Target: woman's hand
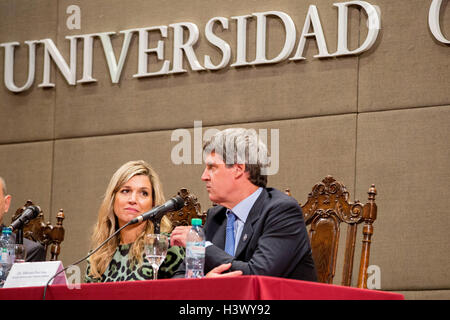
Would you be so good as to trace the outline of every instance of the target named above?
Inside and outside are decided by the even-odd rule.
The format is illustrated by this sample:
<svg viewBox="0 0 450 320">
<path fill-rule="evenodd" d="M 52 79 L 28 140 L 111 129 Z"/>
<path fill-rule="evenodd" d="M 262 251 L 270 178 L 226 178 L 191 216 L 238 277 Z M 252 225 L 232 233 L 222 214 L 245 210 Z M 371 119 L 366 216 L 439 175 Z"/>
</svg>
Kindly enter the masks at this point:
<svg viewBox="0 0 450 320">
<path fill-rule="evenodd" d="M 209 272 L 207 273 L 205 277 L 207 278 L 224 277 L 228 277 L 239 276 L 243 274 L 244 273 L 240 270 L 238 270 L 223 274 L 224 271 L 228 270 L 231 266 L 233 264 L 229 263 L 228 264 L 224 264 L 220 265 L 219 266 L 214 268 Z"/>
<path fill-rule="evenodd" d="M 191 228 L 191 226 L 177 226 L 172 232 L 170 238 L 170 245 L 173 246 L 180 246 L 185 248 L 186 246 L 186 241 L 187 235 Z"/>
</svg>

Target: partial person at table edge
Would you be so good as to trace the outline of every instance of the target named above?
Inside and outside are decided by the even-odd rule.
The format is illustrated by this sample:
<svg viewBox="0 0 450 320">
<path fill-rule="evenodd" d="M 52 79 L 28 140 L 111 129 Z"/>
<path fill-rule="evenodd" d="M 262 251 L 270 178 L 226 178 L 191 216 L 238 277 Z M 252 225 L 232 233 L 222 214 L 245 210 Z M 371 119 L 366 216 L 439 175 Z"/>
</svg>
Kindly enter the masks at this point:
<svg viewBox="0 0 450 320">
<path fill-rule="evenodd" d="M 26 253 L 25 262 L 32 262 L 45 261 L 46 258 L 45 249 L 40 243 L 32 241 L 28 239 L 24 238 L 23 243 Z M 0 234 L 5 226 L 3 222 L 4 215 L 8 212 L 11 202 L 12 196 L 7 193 L 7 189 L 5 179 L 0 176 Z M 16 234 L 13 232 L 11 236 L 14 243 L 16 240 Z"/>
</svg>

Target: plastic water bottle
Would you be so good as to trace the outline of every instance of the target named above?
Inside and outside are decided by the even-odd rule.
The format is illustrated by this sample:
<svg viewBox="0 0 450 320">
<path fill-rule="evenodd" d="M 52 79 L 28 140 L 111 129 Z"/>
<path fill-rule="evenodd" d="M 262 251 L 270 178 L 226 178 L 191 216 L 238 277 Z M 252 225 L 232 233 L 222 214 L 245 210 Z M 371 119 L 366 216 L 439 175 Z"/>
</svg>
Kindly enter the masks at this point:
<svg viewBox="0 0 450 320">
<path fill-rule="evenodd" d="M 3 228 L 1 237 L 0 238 L 0 287 L 3 287 L 4 283 L 5 282 L 13 263 L 15 259 L 14 244 L 11 238 L 12 230 L 9 228 Z"/>
<path fill-rule="evenodd" d="M 204 275 L 205 246 L 205 237 L 204 232 L 202 226 L 202 220 L 194 218 L 191 222 L 192 227 L 187 236 L 186 247 L 186 269 L 185 278 L 202 278 Z"/>
</svg>

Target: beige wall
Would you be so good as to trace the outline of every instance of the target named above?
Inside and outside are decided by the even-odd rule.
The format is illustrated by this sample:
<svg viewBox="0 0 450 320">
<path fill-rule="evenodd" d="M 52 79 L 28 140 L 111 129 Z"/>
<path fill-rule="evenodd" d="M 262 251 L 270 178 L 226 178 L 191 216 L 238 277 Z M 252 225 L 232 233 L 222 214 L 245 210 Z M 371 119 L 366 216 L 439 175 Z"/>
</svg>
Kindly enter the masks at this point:
<svg viewBox="0 0 450 320">
<path fill-rule="evenodd" d="M 43 47 L 38 46 L 35 83 L 27 92 L 16 94 L 7 91 L 0 76 L 0 176 L 4 176 L 13 197 L 12 208 L 5 222 L 9 222 L 12 212 L 29 198 L 40 204 L 49 220 L 55 221 L 55 215 L 61 207 L 65 210 L 66 239 L 63 244 L 61 259 L 66 266 L 88 253 L 90 236 L 102 195 L 113 172 L 125 161 L 145 158 L 160 173 L 167 198 L 174 195 L 180 187 L 187 187 L 197 195 L 205 210 L 210 203 L 200 178 L 202 165 L 173 165 L 169 154 L 177 142 L 171 142 L 172 131 L 178 128 L 192 129 L 195 120 L 202 120 L 204 129 L 243 126 L 251 128 L 280 129 L 280 166 L 278 174 L 269 178 L 269 185 L 282 189 L 289 186 L 297 200 L 304 203 L 312 186 L 329 173 L 346 184 L 353 198 L 365 201 L 370 183 L 377 186 L 378 219 L 375 224 L 370 264 L 381 267 L 381 289 L 401 292 L 411 299 L 450 298 L 450 281 L 445 268 L 450 264 L 449 236 L 450 146 L 450 47 L 434 41 L 427 24 L 429 0 L 369 0 L 381 8 L 382 28 L 373 49 L 361 55 L 320 60 L 312 57 L 317 53 L 316 42 L 308 39 L 305 62 L 286 61 L 273 65 L 236 68 L 228 67 L 216 72 L 206 71 L 142 79 L 132 78 L 137 71 L 138 40 L 133 38 L 119 84 L 112 84 L 100 41 L 94 40 L 94 76 L 99 82 L 70 86 L 52 64 L 52 80 L 57 86 L 52 89 L 38 88 L 43 72 Z M 18 86 L 25 82 L 28 53 L 23 41 L 51 38 L 68 61 L 69 46 L 65 36 L 171 24 L 177 22 L 194 22 L 200 29 L 200 40 L 195 49 L 201 63 L 206 53 L 219 62 L 221 54 L 205 41 L 203 28 L 210 18 L 220 16 L 230 18 L 230 30 L 220 33 L 230 44 L 234 62 L 236 43 L 236 24 L 230 17 L 272 10 L 282 11 L 293 17 L 299 38 L 309 4 L 315 4 L 318 8 L 329 51 L 335 52 L 337 39 L 337 11 L 329 0 L 240 1 L 177 1 L 176 6 L 169 1 L 69 0 L 5 0 L 0 2 L 0 43 L 18 41 L 22 45 L 16 52 L 15 79 Z M 366 17 L 353 7 L 349 16 L 349 48 L 357 48 L 367 33 Z M 274 57 L 284 41 L 283 26 L 272 18 L 269 22 L 268 57 Z M 81 30 L 67 30 L 66 7 L 75 3 L 81 7 Z M 251 21 L 248 30 L 248 61 L 254 60 L 256 23 Z M 450 36 L 449 7 L 444 5 L 441 20 L 443 33 Z M 77 80 L 82 77 L 82 45 L 78 44 Z M 166 47 L 166 59 L 171 59 L 173 34 L 169 31 Z M 123 37 L 119 36 L 112 41 L 117 57 L 120 53 Z M 4 50 L 0 47 L 0 75 L 4 73 Z M 162 66 L 151 59 L 153 71 Z"/>
</svg>

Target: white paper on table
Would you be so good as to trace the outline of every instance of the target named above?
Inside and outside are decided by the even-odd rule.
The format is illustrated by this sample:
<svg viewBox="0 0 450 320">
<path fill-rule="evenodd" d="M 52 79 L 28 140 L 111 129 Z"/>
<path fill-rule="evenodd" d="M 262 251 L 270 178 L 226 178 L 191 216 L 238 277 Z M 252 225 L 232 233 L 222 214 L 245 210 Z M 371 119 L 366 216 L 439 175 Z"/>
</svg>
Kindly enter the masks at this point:
<svg viewBox="0 0 450 320">
<path fill-rule="evenodd" d="M 61 261 L 47 261 L 43 262 L 36 262 L 14 263 L 6 280 L 3 288 L 24 287 L 41 286 L 45 286 L 50 278 L 63 269 L 63 265 Z M 49 283 L 52 284 L 67 284 L 67 279 L 64 271 Z"/>
</svg>

